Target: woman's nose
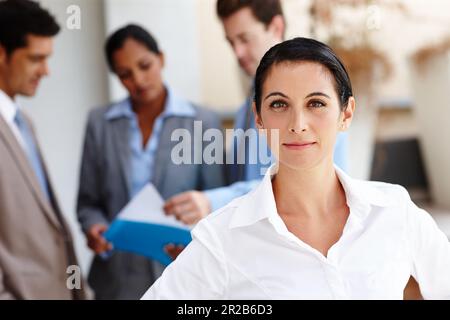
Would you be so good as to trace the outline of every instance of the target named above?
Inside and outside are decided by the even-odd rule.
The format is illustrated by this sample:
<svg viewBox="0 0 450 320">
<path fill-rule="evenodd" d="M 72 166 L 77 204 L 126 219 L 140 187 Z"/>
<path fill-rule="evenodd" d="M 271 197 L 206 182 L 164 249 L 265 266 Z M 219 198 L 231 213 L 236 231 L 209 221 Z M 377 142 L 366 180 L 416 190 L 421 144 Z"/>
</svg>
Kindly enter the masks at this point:
<svg viewBox="0 0 450 320">
<path fill-rule="evenodd" d="M 145 76 L 143 74 L 139 73 L 135 73 L 133 79 L 133 81 L 136 87 L 140 88 L 144 86 L 145 78 Z"/>
<path fill-rule="evenodd" d="M 298 133 L 306 131 L 308 127 L 307 122 L 308 122 L 306 116 L 303 112 L 294 112 L 292 119 L 289 126 L 289 131 L 292 133 Z"/>
</svg>

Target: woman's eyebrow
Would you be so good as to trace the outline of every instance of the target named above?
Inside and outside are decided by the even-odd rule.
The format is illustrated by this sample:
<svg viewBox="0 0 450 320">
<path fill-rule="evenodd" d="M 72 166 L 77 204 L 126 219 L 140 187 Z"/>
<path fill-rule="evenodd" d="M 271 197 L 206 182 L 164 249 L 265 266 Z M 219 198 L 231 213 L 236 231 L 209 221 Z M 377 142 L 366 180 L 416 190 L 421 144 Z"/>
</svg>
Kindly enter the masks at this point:
<svg viewBox="0 0 450 320">
<path fill-rule="evenodd" d="M 265 100 L 272 96 L 281 96 L 285 98 L 290 98 L 284 94 L 280 92 L 273 92 L 269 94 L 263 99 Z"/>
<path fill-rule="evenodd" d="M 314 92 L 309 94 L 304 98 L 306 99 L 313 96 L 323 96 L 329 99 L 331 99 L 331 97 L 324 93 L 320 92 Z"/>
</svg>

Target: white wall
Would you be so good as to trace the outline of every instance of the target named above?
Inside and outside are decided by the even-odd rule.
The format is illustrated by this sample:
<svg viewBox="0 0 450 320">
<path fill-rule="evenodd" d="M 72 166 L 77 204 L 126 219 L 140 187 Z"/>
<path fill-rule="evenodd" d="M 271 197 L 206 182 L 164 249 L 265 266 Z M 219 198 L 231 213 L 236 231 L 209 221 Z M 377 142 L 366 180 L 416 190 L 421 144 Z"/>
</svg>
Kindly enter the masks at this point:
<svg viewBox="0 0 450 320">
<path fill-rule="evenodd" d="M 78 185 L 79 166 L 86 119 L 89 108 L 106 104 L 108 95 L 105 67 L 102 48 L 96 45 L 104 41 L 102 14 L 102 1 L 82 0 L 46 0 L 40 2 L 53 13 L 62 27 L 60 34 L 55 39 L 54 53 L 50 61 L 50 76 L 42 81 L 35 98 L 27 99 L 20 99 L 20 103 L 33 118 L 54 186 L 64 213 L 74 236 L 76 248 L 82 268 L 86 272 L 91 255 L 86 247 L 84 237 L 81 232 L 75 216 L 75 204 Z M 80 6 L 82 15 L 81 30 L 67 30 L 66 25 L 66 8 L 74 3 Z"/>
<path fill-rule="evenodd" d="M 196 27 L 197 15 L 195 8 L 195 0 L 105 0 L 105 8 L 106 30 L 108 34 L 129 23 L 136 23 L 141 25 L 145 28 L 155 37 L 161 50 L 165 55 L 164 79 L 175 91 L 179 95 L 191 101 L 199 103 L 201 99 L 201 93 L 199 71 L 200 67 L 198 31 Z M 116 78 L 110 74 L 110 99 L 115 100 L 122 98 L 127 94 Z"/>
<path fill-rule="evenodd" d="M 236 111 L 246 98 L 246 88 L 249 84 L 249 80 L 240 69 L 230 46 L 226 40 L 223 28 L 215 12 L 216 1 L 197 0 L 196 3 L 199 19 L 196 23 L 200 40 L 199 45 L 200 49 L 201 61 L 199 72 L 201 81 L 201 89 L 202 99 L 205 104 L 220 112 L 229 113 Z"/>
</svg>

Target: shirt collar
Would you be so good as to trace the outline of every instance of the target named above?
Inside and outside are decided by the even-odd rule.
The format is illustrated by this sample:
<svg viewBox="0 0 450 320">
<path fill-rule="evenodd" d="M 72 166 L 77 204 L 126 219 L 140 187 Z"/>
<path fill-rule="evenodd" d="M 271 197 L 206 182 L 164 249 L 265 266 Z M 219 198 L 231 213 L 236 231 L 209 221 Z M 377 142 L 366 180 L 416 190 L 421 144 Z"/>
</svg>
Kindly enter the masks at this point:
<svg viewBox="0 0 450 320">
<path fill-rule="evenodd" d="M 167 91 L 167 96 L 164 107 L 164 112 L 160 115 L 164 118 L 171 117 L 195 117 L 196 111 L 193 106 L 189 103 L 179 98 L 174 94 L 173 90 L 166 86 L 165 87 Z M 111 120 L 123 117 L 130 118 L 134 117 L 134 113 L 132 110 L 130 98 L 126 98 L 126 99 L 122 101 L 111 106 L 105 115 L 106 119 Z"/>
<path fill-rule="evenodd" d="M 179 98 L 170 87 L 166 86 L 167 92 L 167 97 L 165 105 L 165 108 L 163 113 L 165 117 L 173 116 L 178 117 L 196 117 L 196 111 L 192 105 L 188 102 Z"/>
<path fill-rule="evenodd" d="M 18 108 L 16 104 L 6 93 L 1 90 L 0 91 L 0 113 L 8 123 L 12 123 L 13 122 L 17 112 Z"/>
<path fill-rule="evenodd" d="M 368 216 L 371 211 L 371 207 L 386 207 L 391 206 L 394 202 L 391 196 L 383 191 L 380 187 L 384 183 L 370 181 L 366 181 L 352 178 L 341 169 L 335 165 L 335 170 L 340 182 L 344 189 L 346 196 L 348 206 L 352 214 L 359 219 L 360 223 Z"/>
<path fill-rule="evenodd" d="M 127 118 L 131 119 L 135 116 L 132 110 L 131 103 L 129 98 L 127 98 L 117 103 L 113 104 L 105 114 L 105 118 L 108 120 L 114 120 L 120 118 Z"/>
<path fill-rule="evenodd" d="M 252 191 L 245 196 L 241 198 L 237 205 L 237 209 L 231 218 L 229 227 L 232 228 L 250 225 L 262 220 L 278 214 L 272 188 L 272 179 L 278 169 L 277 164 L 273 164 L 267 171 L 260 184 Z"/>
<path fill-rule="evenodd" d="M 273 164 L 266 173 L 260 184 L 252 191 L 247 195 L 241 198 L 237 204 L 237 208 L 230 221 L 229 227 L 232 228 L 251 225 L 259 221 L 267 218 L 273 220 L 279 219 L 272 187 L 272 179 L 278 169 L 277 164 Z M 339 168 L 335 166 L 336 173 L 345 191 L 347 202 L 351 212 L 362 221 L 370 212 L 371 206 L 385 207 L 391 205 L 393 202 L 389 195 L 383 192 L 378 188 L 374 186 L 374 182 L 369 182 L 352 178 Z"/>
</svg>

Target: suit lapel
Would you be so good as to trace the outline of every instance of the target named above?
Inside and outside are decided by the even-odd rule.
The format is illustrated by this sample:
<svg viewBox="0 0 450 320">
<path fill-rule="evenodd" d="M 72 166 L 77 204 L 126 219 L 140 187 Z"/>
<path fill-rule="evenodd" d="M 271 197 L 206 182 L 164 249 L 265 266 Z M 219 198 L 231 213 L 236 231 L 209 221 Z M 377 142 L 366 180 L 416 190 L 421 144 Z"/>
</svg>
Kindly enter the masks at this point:
<svg viewBox="0 0 450 320">
<path fill-rule="evenodd" d="M 46 198 L 41 189 L 39 183 L 35 174 L 24 151 L 4 119 L 0 115 L 0 138 L 3 139 L 18 167 L 23 177 L 27 182 L 27 184 L 48 218 L 55 227 L 60 231 L 61 226 L 50 203 Z"/>
<path fill-rule="evenodd" d="M 130 161 L 130 157 L 129 134 L 129 129 L 130 127 L 128 118 L 124 117 L 110 121 L 113 133 L 113 143 L 118 160 L 119 159 L 122 175 L 125 181 L 126 186 L 129 197 L 131 193 Z"/>
</svg>

